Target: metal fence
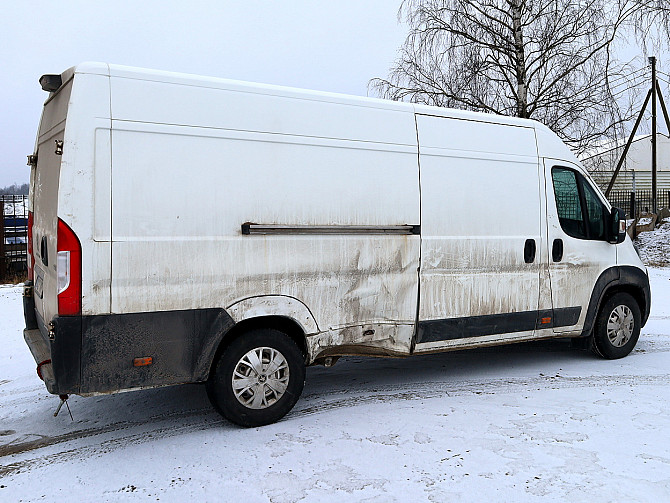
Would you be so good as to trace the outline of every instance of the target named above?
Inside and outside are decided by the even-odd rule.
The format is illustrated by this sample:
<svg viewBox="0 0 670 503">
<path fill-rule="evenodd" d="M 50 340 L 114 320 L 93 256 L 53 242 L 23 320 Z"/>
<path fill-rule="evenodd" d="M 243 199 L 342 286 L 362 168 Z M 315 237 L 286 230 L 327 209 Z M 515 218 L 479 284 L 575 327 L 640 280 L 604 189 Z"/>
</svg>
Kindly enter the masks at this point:
<svg viewBox="0 0 670 503">
<path fill-rule="evenodd" d="M 0 222 L 0 279 L 9 274 L 15 274 L 26 270 L 27 239 L 28 223 L 28 196 L 22 195 L 0 195 L 0 207 L 2 215 Z"/>
<path fill-rule="evenodd" d="M 610 203 L 614 206 L 624 210 L 628 218 L 637 218 L 643 213 L 650 212 L 652 208 L 652 190 L 641 189 L 634 192 L 621 190 L 614 190 L 610 192 L 609 199 Z M 665 207 L 669 207 L 670 203 L 670 190 L 657 191 L 657 211 Z"/>
</svg>

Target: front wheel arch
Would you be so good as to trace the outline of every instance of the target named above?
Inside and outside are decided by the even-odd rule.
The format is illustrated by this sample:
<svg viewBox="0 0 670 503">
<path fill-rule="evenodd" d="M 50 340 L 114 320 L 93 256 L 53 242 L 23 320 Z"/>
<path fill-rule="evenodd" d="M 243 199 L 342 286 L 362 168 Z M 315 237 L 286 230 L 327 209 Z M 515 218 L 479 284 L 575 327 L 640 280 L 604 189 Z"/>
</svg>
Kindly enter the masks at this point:
<svg viewBox="0 0 670 503">
<path fill-rule="evenodd" d="M 651 300 L 651 295 L 648 276 L 643 270 L 632 266 L 613 266 L 602 272 L 595 284 L 592 292 L 581 336 L 586 337 L 592 335 L 597 317 L 605 303 L 614 295 L 623 292 L 628 293 L 637 301 L 641 315 L 641 327 L 645 325 L 649 315 Z"/>
</svg>

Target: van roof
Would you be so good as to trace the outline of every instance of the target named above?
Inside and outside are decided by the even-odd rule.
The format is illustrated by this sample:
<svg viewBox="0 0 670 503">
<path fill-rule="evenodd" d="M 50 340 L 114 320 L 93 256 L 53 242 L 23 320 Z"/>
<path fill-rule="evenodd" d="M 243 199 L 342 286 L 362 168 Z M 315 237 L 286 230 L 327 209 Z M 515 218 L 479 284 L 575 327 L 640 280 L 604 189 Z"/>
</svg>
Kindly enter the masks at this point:
<svg viewBox="0 0 670 503">
<path fill-rule="evenodd" d="M 356 106 L 399 111 L 459 119 L 472 120 L 497 124 L 535 128 L 538 133 L 538 148 L 541 157 L 549 157 L 564 158 L 579 163 L 572 153 L 549 128 L 535 120 L 448 108 L 351 95 L 236 80 L 126 66 L 95 62 L 85 62 L 63 72 L 63 82 L 74 73 L 103 75 L 113 77 L 172 83 L 181 85 L 249 92 L 261 94 L 346 104 Z M 545 148 L 541 148 L 540 144 L 544 144 Z"/>
<path fill-rule="evenodd" d="M 495 123 L 529 127 L 545 127 L 536 121 L 527 119 L 447 108 L 374 98 L 268 84 L 189 74 L 94 62 L 86 62 L 78 65 L 65 72 L 92 74 L 152 81 L 164 82 L 201 87 L 227 89 L 295 97 L 300 96 L 321 101 L 338 102 L 355 105 L 394 110 L 404 110 L 421 114 L 476 120 Z"/>
</svg>

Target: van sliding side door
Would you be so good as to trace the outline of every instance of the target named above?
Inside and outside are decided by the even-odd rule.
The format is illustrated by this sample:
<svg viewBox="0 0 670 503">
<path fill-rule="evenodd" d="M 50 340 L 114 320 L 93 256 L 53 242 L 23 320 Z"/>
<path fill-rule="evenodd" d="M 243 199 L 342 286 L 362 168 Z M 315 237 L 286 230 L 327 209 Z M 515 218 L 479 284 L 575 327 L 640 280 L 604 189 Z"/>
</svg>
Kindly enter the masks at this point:
<svg viewBox="0 0 670 503">
<path fill-rule="evenodd" d="M 529 128 L 458 119 L 417 115 L 420 150 L 422 225 L 419 326 L 415 352 L 533 337 L 538 316 L 542 239 L 541 229 L 542 207 L 540 172 L 533 129 Z"/>
</svg>

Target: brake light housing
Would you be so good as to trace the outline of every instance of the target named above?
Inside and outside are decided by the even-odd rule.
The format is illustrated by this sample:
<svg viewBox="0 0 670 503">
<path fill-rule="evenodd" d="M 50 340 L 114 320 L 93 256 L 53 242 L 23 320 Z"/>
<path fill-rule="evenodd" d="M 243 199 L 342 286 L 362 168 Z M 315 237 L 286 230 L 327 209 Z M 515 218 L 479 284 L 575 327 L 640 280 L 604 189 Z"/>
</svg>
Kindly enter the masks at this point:
<svg viewBox="0 0 670 503">
<path fill-rule="evenodd" d="M 72 229 L 60 219 L 58 219 L 57 236 L 57 280 L 58 302 L 58 314 L 62 316 L 65 315 L 77 315 L 81 314 L 81 246 L 78 238 Z"/>
</svg>

